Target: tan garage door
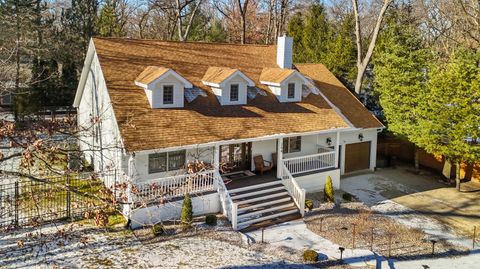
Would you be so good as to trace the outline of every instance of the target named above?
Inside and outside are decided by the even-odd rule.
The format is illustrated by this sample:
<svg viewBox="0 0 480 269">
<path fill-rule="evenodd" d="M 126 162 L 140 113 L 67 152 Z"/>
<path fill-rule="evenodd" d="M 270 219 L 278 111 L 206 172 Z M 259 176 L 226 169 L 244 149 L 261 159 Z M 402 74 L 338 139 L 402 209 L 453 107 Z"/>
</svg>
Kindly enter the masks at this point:
<svg viewBox="0 0 480 269">
<path fill-rule="evenodd" d="M 347 144 L 345 150 L 345 173 L 366 169 L 369 169 L 370 165 L 370 148 L 371 142 L 363 142 L 361 143 Z"/>
</svg>

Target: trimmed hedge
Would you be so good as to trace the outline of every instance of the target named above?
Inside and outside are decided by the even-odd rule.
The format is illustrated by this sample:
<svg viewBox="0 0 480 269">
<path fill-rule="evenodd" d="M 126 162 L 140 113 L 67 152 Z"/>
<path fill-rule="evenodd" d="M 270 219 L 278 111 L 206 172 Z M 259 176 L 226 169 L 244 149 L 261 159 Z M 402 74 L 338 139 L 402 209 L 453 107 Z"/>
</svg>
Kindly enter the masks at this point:
<svg viewBox="0 0 480 269">
<path fill-rule="evenodd" d="M 186 226 L 190 226 L 192 224 L 193 220 L 193 213 L 192 202 L 190 197 L 188 193 L 186 193 L 183 201 L 181 213 L 181 223 Z"/>
<path fill-rule="evenodd" d="M 158 236 L 163 234 L 164 232 L 164 228 L 162 224 L 161 223 L 157 223 L 152 226 L 152 232 L 154 236 Z"/>
</svg>

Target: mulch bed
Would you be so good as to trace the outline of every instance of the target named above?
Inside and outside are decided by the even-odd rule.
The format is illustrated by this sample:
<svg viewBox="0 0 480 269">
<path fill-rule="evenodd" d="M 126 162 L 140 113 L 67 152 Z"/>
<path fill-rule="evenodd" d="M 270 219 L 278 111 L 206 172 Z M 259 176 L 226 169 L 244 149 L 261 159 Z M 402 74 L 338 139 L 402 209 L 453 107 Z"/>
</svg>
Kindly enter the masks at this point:
<svg viewBox="0 0 480 269">
<path fill-rule="evenodd" d="M 467 249 L 436 238 L 431 238 L 422 231 L 417 229 L 411 228 L 398 222 L 390 217 L 384 216 L 377 214 L 361 203 L 345 203 L 340 206 L 331 204 L 323 204 L 320 208 L 309 213 L 305 220 L 308 228 L 323 237 L 335 243 L 348 248 L 356 248 L 371 249 L 375 252 L 387 257 L 392 257 L 398 259 L 409 259 L 432 255 L 432 244 L 431 240 L 436 240 L 435 247 L 435 256 L 445 255 L 446 256 L 463 254 Z"/>
</svg>

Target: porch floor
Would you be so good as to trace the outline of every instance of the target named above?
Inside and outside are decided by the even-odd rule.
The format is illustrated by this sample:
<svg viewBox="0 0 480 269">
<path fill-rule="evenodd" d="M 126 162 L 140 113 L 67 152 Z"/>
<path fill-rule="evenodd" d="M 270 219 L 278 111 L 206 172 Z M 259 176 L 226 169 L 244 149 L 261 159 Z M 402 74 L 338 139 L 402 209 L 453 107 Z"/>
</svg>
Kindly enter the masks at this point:
<svg viewBox="0 0 480 269">
<path fill-rule="evenodd" d="M 280 180 L 276 178 L 276 172 L 277 171 L 273 170 L 269 172 L 268 172 L 263 175 L 257 174 L 254 176 L 230 180 L 228 179 L 224 179 L 225 184 L 228 190 L 239 188 L 246 187 L 254 185 L 266 183 L 278 180 Z"/>
</svg>

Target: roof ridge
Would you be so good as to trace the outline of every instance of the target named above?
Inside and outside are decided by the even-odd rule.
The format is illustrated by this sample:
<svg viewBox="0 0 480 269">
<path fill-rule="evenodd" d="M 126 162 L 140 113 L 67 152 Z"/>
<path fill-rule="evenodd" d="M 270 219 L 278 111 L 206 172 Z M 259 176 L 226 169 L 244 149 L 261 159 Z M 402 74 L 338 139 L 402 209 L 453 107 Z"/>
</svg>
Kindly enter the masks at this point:
<svg viewBox="0 0 480 269">
<path fill-rule="evenodd" d="M 198 44 L 217 45 L 236 46 L 240 46 L 261 47 L 268 47 L 275 46 L 277 45 L 271 44 L 272 45 L 260 44 L 242 44 L 234 43 L 218 42 L 196 41 L 183 41 L 173 40 L 151 39 L 142 39 L 138 38 L 122 37 L 107 37 L 95 36 L 91 38 L 93 39 L 114 40 L 114 39 L 118 40 L 135 41 L 153 41 L 171 43 L 179 43 Z"/>
</svg>

